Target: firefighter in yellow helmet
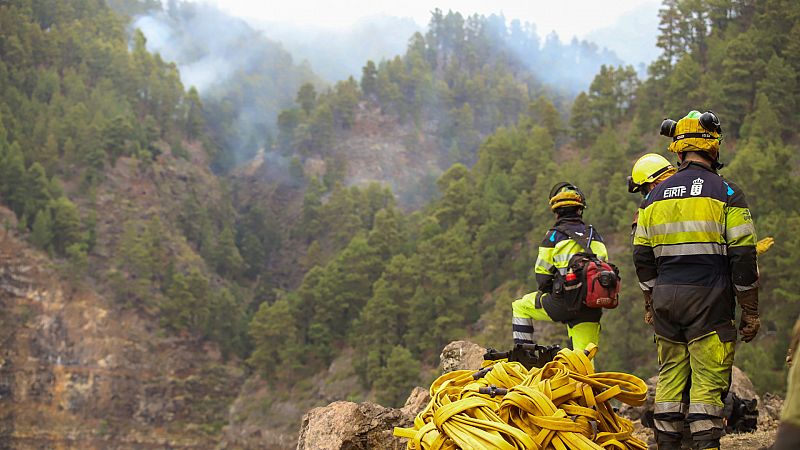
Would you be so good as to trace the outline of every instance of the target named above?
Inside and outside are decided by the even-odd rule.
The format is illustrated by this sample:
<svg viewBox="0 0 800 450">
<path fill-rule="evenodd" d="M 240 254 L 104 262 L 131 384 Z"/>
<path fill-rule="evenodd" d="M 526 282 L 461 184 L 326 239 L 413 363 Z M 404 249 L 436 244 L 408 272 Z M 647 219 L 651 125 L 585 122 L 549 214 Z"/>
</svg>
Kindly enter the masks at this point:
<svg viewBox="0 0 800 450">
<path fill-rule="evenodd" d="M 678 171 L 667 159 L 660 155 L 655 153 L 648 153 L 637 160 L 633 167 L 631 176 L 628 179 L 628 189 L 630 193 L 641 192 L 643 196 L 659 183 L 665 180 Z"/>
<path fill-rule="evenodd" d="M 717 449 L 724 429 L 722 394 L 728 389 L 737 334 L 734 322 L 736 300 L 743 311 L 739 329 L 745 343 L 751 341 L 759 331 L 758 282 L 755 228 L 742 190 L 732 182 L 721 178 L 716 171 L 723 166 L 718 162 L 721 133 L 720 121 L 714 113 L 693 111 L 677 122 L 665 120 L 660 134 L 674 138 L 669 150 L 678 154 L 680 164 L 677 172 L 650 190 L 640 205 L 634 239 L 634 261 L 638 278 L 647 303 L 651 303 L 660 366 L 656 394 L 655 412 L 656 438 L 660 450 L 679 449 L 684 423 L 688 422 L 696 449 Z"/>
<path fill-rule="evenodd" d="M 514 343 L 534 343 L 534 321 L 560 322 L 566 324 L 571 349 L 584 349 L 590 343 L 599 344 L 601 308 L 590 308 L 583 304 L 575 311 L 561 299 L 553 295 L 554 281 L 557 275 L 563 276 L 567 273 L 569 261 L 576 254 L 586 250 L 568 234 L 587 236 L 590 249 L 600 260 L 607 261 L 607 251 L 601 235 L 590 225 L 583 223 L 582 214 L 586 206 L 585 195 L 574 185 L 567 182 L 560 182 L 553 187 L 550 194 L 550 208 L 556 215 L 556 221 L 553 227 L 548 231 L 539 247 L 537 260 L 535 266 L 535 273 L 538 289 L 513 302 L 512 307 L 513 316 L 512 323 Z"/>
</svg>

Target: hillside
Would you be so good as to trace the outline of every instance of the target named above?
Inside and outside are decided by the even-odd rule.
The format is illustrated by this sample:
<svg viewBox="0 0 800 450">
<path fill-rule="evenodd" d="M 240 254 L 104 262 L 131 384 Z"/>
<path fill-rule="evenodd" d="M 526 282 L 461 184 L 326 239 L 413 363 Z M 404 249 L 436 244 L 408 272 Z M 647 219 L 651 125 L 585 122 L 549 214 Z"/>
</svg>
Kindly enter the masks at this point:
<svg viewBox="0 0 800 450">
<path fill-rule="evenodd" d="M 226 421 L 227 404 L 231 402 L 244 375 L 241 369 L 225 363 L 213 345 L 203 345 L 188 336 L 159 337 L 154 331 L 152 320 L 128 310 L 120 310 L 112 300 L 101 295 L 91 288 L 64 281 L 58 268 L 45 254 L 29 247 L 11 229 L 0 232 L 0 299 L 3 351 L 2 367 L 3 408 L 0 429 L 4 448 L 162 448 L 166 445 L 175 448 L 208 448 L 214 445 L 219 428 Z M 5 219 L 13 214 L 3 209 Z"/>
<path fill-rule="evenodd" d="M 722 173 L 745 189 L 760 235 L 774 235 L 777 246 L 760 259 L 763 331 L 755 342 L 737 347 L 737 361 L 761 392 L 783 392 L 789 328 L 798 315 L 800 214 L 787 206 L 800 203 L 800 134 L 790 125 L 800 117 L 800 9 L 793 1 L 665 3 L 660 12 L 659 55 L 642 81 L 631 67 L 600 65 L 587 89 L 574 97 L 561 87 L 545 83 L 539 72 L 575 61 L 583 52 L 602 57 L 590 44 L 540 46 L 534 30 L 499 18 L 435 11 L 427 31 L 411 35 L 405 54 L 378 62 L 364 61 L 361 75 L 326 86 L 283 51 L 240 22 L 228 22 L 238 37 L 220 50 L 198 45 L 195 62 L 217 50 L 245 60 L 253 48 L 259 64 L 239 66 L 212 90 L 184 86 L 179 66 L 150 51 L 146 35 L 132 26 L 135 15 L 154 12 L 156 2 L 91 0 L 49 2 L 14 0 L 0 5 L 0 315 L 3 339 L 0 437 L 19 447 L 130 448 L 293 447 L 300 418 L 306 409 L 342 399 L 399 406 L 413 386 L 427 384 L 435 375 L 439 350 L 449 341 L 468 337 L 485 346 L 508 346 L 511 300 L 533 289 L 532 267 L 539 241 L 553 220 L 545 199 L 553 183 L 567 179 L 579 185 L 589 198 L 586 219 L 600 230 L 622 272 L 622 305 L 604 316 L 599 367 L 649 376 L 657 369 L 651 332 L 641 320 L 640 295 L 629 256 L 630 222 L 640 198 L 625 192 L 625 178 L 638 155 L 668 146 L 657 130 L 664 115 L 678 119 L 691 109 L 714 109 L 723 120 Z M 213 12 L 178 3 L 159 14 L 177 29 Z M 558 325 L 537 331 L 539 340 L 557 341 L 563 334 Z M 545 48 L 560 49 L 561 61 L 550 60 Z M 241 118 L 253 119 L 246 131 L 236 131 Z"/>
</svg>

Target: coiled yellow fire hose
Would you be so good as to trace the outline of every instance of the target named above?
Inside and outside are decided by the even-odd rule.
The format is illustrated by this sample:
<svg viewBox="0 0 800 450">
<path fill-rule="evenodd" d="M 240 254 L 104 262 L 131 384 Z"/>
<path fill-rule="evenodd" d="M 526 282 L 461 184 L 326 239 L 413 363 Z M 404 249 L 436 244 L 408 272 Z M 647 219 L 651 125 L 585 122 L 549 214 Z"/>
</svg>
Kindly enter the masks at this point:
<svg viewBox="0 0 800 450">
<path fill-rule="evenodd" d="M 394 428 L 394 435 L 408 439 L 407 448 L 414 450 L 498 449 L 505 450 L 530 449 L 580 450 L 625 449 L 645 450 L 647 446 L 643 441 L 632 436 L 633 426 L 629 420 L 616 415 L 609 402 L 613 398 L 633 406 L 644 404 L 648 389 L 644 381 L 632 375 L 616 372 L 595 373 L 590 362 L 598 350 L 592 343 L 584 352 L 564 349 L 550 362 L 540 369 L 534 368 L 529 371 L 521 364 L 504 360 L 484 362 L 482 370 L 476 373 L 468 370 L 450 372 L 439 377 L 430 387 L 431 401 L 415 419 L 413 428 Z"/>
</svg>

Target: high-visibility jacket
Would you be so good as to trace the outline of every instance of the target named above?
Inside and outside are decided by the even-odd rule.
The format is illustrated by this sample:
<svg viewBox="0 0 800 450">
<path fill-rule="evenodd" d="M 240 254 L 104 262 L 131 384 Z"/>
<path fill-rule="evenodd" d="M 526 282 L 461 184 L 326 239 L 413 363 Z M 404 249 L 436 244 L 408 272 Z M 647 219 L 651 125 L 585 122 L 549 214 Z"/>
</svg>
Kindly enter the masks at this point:
<svg viewBox="0 0 800 450">
<path fill-rule="evenodd" d="M 676 342 L 687 342 L 714 331 L 718 333 L 723 342 L 736 340 L 736 330 L 733 323 L 735 312 L 735 290 L 741 291 L 758 288 L 758 279 L 755 228 L 742 190 L 732 182 L 725 180 L 705 165 L 695 162 L 685 162 L 674 175 L 654 188 L 643 201 L 638 212 L 638 223 L 634 237 L 634 261 L 641 289 L 648 291 L 652 289 L 656 334 Z"/>
<path fill-rule="evenodd" d="M 535 275 L 538 286 L 538 290 L 547 293 L 552 293 L 555 274 L 566 275 L 569 261 L 576 253 L 585 252 L 583 247 L 563 233 L 554 229 L 558 227 L 564 227 L 572 232 L 586 234 L 588 237 L 589 228 L 582 220 L 580 216 L 572 216 L 562 217 L 557 221 L 552 229 L 548 231 L 539 247 L 538 256 L 535 267 Z M 549 316 L 555 321 L 562 321 L 571 323 L 598 322 L 602 314 L 602 308 L 588 308 L 583 304 L 579 312 L 568 312 L 566 306 L 559 302 L 557 298 L 550 297 L 543 305 Z M 608 256 L 606 247 L 600 234 L 592 227 L 592 235 L 591 250 L 602 260 L 607 260 Z"/>
</svg>

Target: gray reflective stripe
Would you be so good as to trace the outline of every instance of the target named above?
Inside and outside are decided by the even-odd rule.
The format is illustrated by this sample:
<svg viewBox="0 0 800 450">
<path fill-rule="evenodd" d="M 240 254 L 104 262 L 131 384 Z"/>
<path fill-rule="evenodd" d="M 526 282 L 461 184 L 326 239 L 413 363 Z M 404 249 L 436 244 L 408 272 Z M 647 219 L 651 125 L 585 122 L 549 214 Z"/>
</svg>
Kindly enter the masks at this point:
<svg viewBox="0 0 800 450">
<path fill-rule="evenodd" d="M 641 237 L 647 237 L 647 234 L 648 228 L 637 224 L 635 231 L 634 236 Z"/>
<path fill-rule="evenodd" d="M 555 263 L 557 263 L 568 262 L 574 254 L 556 254 L 558 255 L 554 255 L 553 259 Z"/>
<path fill-rule="evenodd" d="M 679 413 L 684 414 L 688 408 L 687 404 L 680 402 L 656 402 L 655 407 L 654 414 L 665 413 L 671 413 L 675 412 Z"/>
<path fill-rule="evenodd" d="M 693 403 L 689 405 L 688 412 L 690 414 L 704 414 L 710 416 L 723 417 L 723 407 L 715 405 L 706 404 Z"/>
<path fill-rule="evenodd" d="M 566 275 L 568 268 L 566 267 L 562 268 L 558 268 L 559 273 L 562 275 Z"/>
<path fill-rule="evenodd" d="M 536 265 L 537 267 L 541 267 L 549 271 L 553 266 L 553 264 L 543 259 L 539 258 L 538 260 L 537 258 Z"/>
<path fill-rule="evenodd" d="M 514 331 L 513 334 L 513 339 L 524 340 L 533 341 L 533 333 L 526 333 Z"/>
<path fill-rule="evenodd" d="M 756 282 L 750 285 L 740 285 L 736 284 L 734 285 L 737 291 L 741 292 L 742 291 L 747 291 L 753 289 L 758 288 L 760 284 L 758 280 Z"/>
<path fill-rule="evenodd" d="M 727 229 L 726 236 L 729 241 L 735 239 L 748 235 L 755 234 L 755 230 L 753 222 L 749 222 L 744 224 L 740 225 Z"/>
<path fill-rule="evenodd" d="M 679 222 L 673 222 L 654 225 L 647 227 L 647 234 L 650 236 L 672 234 L 686 232 L 704 232 L 717 233 L 722 235 L 725 230 L 723 224 L 715 221 L 683 221 Z"/>
<path fill-rule="evenodd" d="M 643 282 L 639 282 L 640 288 L 644 291 L 650 291 L 655 286 L 657 278 L 653 278 L 653 279 Z"/>
<path fill-rule="evenodd" d="M 707 431 L 714 429 L 721 429 L 724 427 L 723 420 L 720 418 L 716 419 L 706 419 L 693 421 L 689 423 L 689 427 L 692 434 L 700 432 Z"/>
<path fill-rule="evenodd" d="M 684 428 L 684 420 L 670 421 L 660 420 L 656 419 L 654 421 L 656 429 L 660 431 L 678 433 L 682 433 Z"/>
<path fill-rule="evenodd" d="M 512 325 L 520 325 L 533 326 L 533 320 L 529 318 L 523 318 L 513 317 L 512 320 Z"/>
<path fill-rule="evenodd" d="M 727 251 L 726 246 L 716 243 L 685 243 L 687 244 L 659 245 L 653 249 L 655 257 L 695 255 L 727 255 Z"/>
</svg>

